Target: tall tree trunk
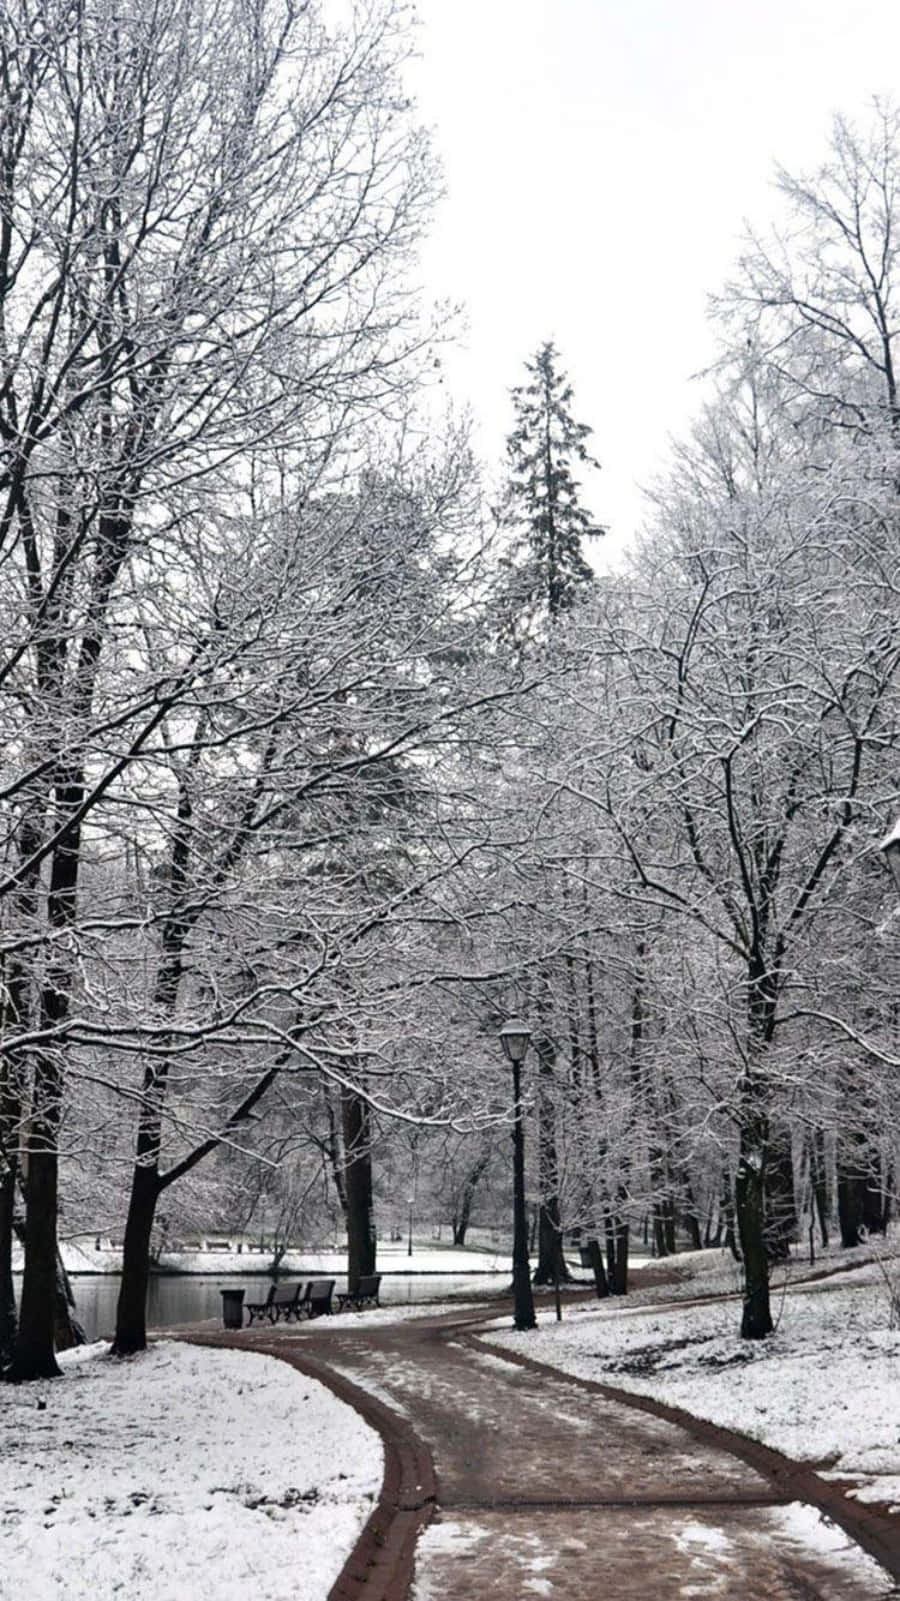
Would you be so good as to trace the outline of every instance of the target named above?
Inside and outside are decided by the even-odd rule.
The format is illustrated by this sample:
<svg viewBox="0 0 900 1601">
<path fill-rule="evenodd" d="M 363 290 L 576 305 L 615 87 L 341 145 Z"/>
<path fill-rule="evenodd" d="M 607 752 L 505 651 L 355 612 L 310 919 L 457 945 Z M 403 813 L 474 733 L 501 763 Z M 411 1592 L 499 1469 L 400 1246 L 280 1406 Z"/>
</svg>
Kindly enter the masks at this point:
<svg viewBox="0 0 900 1601">
<path fill-rule="evenodd" d="M 168 1065 L 164 1055 L 145 1062 L 135 1142 L 135 1157 L 124 1238 L 121 1278 L 112 1353 L 123 1357 L 146 1348 L 146 1305 L 150 1268 L 150 1248 L 156 1206 L 162 1189 L 160 1170 L 164 1109 L 168 1083 Z M 179 778 L 178 800 L 168 868 L 169 902 L 162 928 L 153 995 L 154 1012 L 168 1020 L 174 1018 L 183 971 L 185 947 L 198 913 L 195 907 L 188 909 L 189 875 L 193 845 L 192 775 L 199 756 L 203 723 L 202 716 L 195 729 L 188 761 Z"/>
<path fill-rule="evenodd" d="M 588 1242 L 588 1250 L 590 1265 L 593 1272 L 596 1292 L 598 1299 L 607 1298 L 610 1294 L 609 1284 L 604 1265 L 602 1250 L 597 1239 L 592 1237 Z"/>
<path fill-rule="evenodd" d="M 868 1234 L 886 1234 L 889 1209 L 888 1194 L 889 1190 L 880 1153 L 875 1150 L 873 1140 L 872 1159 L 863 1196 L 863 1223 Z"/>
<path fill-rule="evenodd" d="M 786 1127 L 781 1126 L 769 1133 L 765 1170 L 765 1216 L 766 1246 L 770 1263 L 789 1260 L 791 1243 L 797 1239 L 797 1216 L 795 1199 L 791 1133 Z"/>
<path fill-rule="evenodd" d="M 694 1193 L 690 1178 L 686 1176 L 684 1186 L 684 1209 L 682 1213 L 682 1221 L 690 1239 L 691 1248 L 695 1250 L 702 1249 L 703 1241 L 700 1220 Z"/>
<path fill-rule="evenodd" d="M 31 1109 L 25 1146 L 25 1197 L 24 1268 L 21 1303 L 14 1353 L 8 1376 L 14 1381 L 60 1376 L 60 1370 L 55 1358 L 57 1265 L 58 1153 L 64 1079 L 60 1048 L 38 1053 L 35 1058 Z M 52 910 L 51 923 L 59 932 L 67 931 L 74 916 L 74 887 L 78 850 L 77 831 L 74 844 L 67 842 L 58 848 L 52 868 L 48 903 Z M 42 994 L 40 1018 L 48 1031 L 62 1029 L 69 1012 L 71 975 L 65 950 L 50 966 Z"/>
<path fill-rule="evenodd" d="M 556 1132 L 556 1113 L 554 1068 L 556 1048 L 549 1036 L 542 1032 L 536 1037 L 535 1046 L 538 1058 L 538 1130 L 539 1204 L 537 1250 L 537 1263 L 532 1277 L 535 1284 L 551 1284 L 571 1278 L 564 1257 L 558 1188 L 559 1178 Z"/>
<path fill-rule="evenodd" d="M 607 1252 L 609 1264 L 609 1274 L 610 1290 L 613 1295 L 626 1295 L 628 1287 L 629 1241 L 630 1232 L 628 1223 L 620 1212 L 616 1212 L 607 1222 Z"/>
<path fill-rule="evenodd" d="M 471 1215 L 478 1186 L 489 1164 L 491 1152 L 487 1151 L 482 1153 L 464 1176 L 459 1199 L 452 1218 L 452 1236 L 454 1245 L 461 1248 L 465 1245 L 466 1234 L 471 1220 Z"/>
<path fill-rule="evenodd" d="M 740 1335 L 745 1338 L 760 1339 L 772 1332 L 769 1284 L 769 1257 L 766 1234 L 766 1168 L 769 1155 L 770 1137 L 766 1086 L 762 1075 L 755 1071 L 754 1062 L 763 1058 L 773 1038 L 778 989 L 777 964 L 768 962 L 762 941 L 753 948 L 749 961 L 747 991 L 748 1057 L 739 1086 L 739 1157 L 735 1185 L 735 1208 L 744 1274 L 744 1300 Z"/>
<path fill-rule="evenodd" d="M 656 1257 L 664 1257 L 675 1253 L 675 1222 L 674 1201 L 671 1194 L 665 1194 L 654 1202 L 652 1215 L 653 1221 L 654 1249 Z"/>
<path fill-rule="evenodd" d="M 895 1191 L 895 1172 L 892 1162 L 888 1161 L 885 1172 L 882 1218 L 882 1232 L 886 1234 L 891 1221 L 892 1209 L 892 1203 Z"/>
<path fill-rule="evenodd" d="M 763 1338 L 773 1331 L 769 1293 L 769 1263 L 765 1239 L 765 1162 L 768 1130 L 766 1120 L 759 1106 L 760 1089 L 747 1075 L 743 1084 L 739 1158 L 735 1186 L 735 1207 L 744 1274 L 744 1300 L 741 1327 L 741 1337 L 754 1339 Z"/>
<path fill-rule="evenodd" d="M 124 1235 L 122 1269 L 117 1307 L 116 1326 L 112 1350 L 117 1356 L 127 1356 L 146 1349 L 146 1309 L 150 1270 L 150 1251 L 155 1212 L 161 1189 L 158 1170 L 155 1165 L 136 1165 L 133 1170 L 131 1191 Z"/>
<path fill-rule="evenodd" d="M 86 1344 L 86 1335 L 84 1329 L 77 1316 L 77 1308 L 69 1277 L 60 1252 L 57 1247 L 54 1330 L 57 1352 Z"/>
<path fill-rule="evenodd" d="M 341 1125 L 335 1109 L 334 1098 L 335 1092 L 330 1084 L 323 1086 L 328 1126 L 327 1148 L 331 1174 L 345 1226 L 347 1219 L 347 1200 L 345 1176 L 346 1166 L 341 1133 Z"/>
<path fill-rule="evenodd" d="M 351 1295 L 357 1293 L 360 1276 L 373 1274 L 376 1269 L 376 1243 L 373 1210 L 370 1114 L 365 1098 L 351 1088 L 344 1087 L 341 1094 L 343 1138 L 345 1153 L 345 1183 L 347 1202 L 347 1263 L 348 1290 Z"/>
<path fill-rule="evenodd" d="M 0 1085 L 0 1373 L 12 1357 L 17 1329 L 16 1301 L 12 1270 L 12 1254 L 15 1235 L 14 1223 L 18 1165 L 18 1144 L 21 1109 L 14 1097 L 4 1090 L 5 1079 Z M 5 1071 L 0 1065 L 0 1075 Z"/>
<path fill-rule="evenodd" d="M 827 1187 L 827 1172 L 825 1154 L 825 1136 L 822 1128 L 814 1128 L 811 1133 L 809 1143 L 810 1181 L 814 1205 L 818 1219 L 823 1248 L 829 1244 L 828 1218 L 829 1209 Z"/>
<path fill-rule="evenodd" d="M 226 881 L 252 835 L 254 812 L 275 752 L 275 736 L 272 732 L 243 810 L 211 872 L 207 870 L 200 894 L 191 878 L 194 848 L 192 791 L 195 771 L 203 752 L 208 713 L 202 711 L 195 726 L 186 762 L 178 780 L 178 800 L 169 861 L 168 881 L 170 898 L 163 923 L 153 999 L 155 1013 L 168 1021 L 175 1017 L 189 939 L 205 899 Z M 165 1173 L 160 1172 L 164 1115 L 168 1084 L 168 1065 L 164 1055 L 145 1064 L 135 1147 L 135 1160 L 125 1234 L 116 1330 L 112 1351 L 125 1356 L 146 1346 L 146 1301 L 150 1269 L 150 1247 L 156 1208 L 161 1193 L 221 1145 L 221 1135 L 211 1135 Z M 223 1125 L 226 1130 L 241 1124 L 278 1074 L 278 1064 L 262 1073 Z M 279 1056 L 279 1065 L 289 1053 L 289 1049 Z"/>
<path fill-rule="evenodd" d="M 19 1330 L 12 1273 L 12 1249 L 17 1233 L 24 1243 L 24 1228 L 16 1229 L 16 1198 L 20 1182 L 24 1193 L 24 1169 L 21 1159 L 26 1099 L 26 1083 L 22 1064 L 14 1048 L 5 1052 L 0 1070 L 0 1369 L 7 1369 L 17 1345 Z M 33 866 L 42 842 L 40 822 L 44 800 L 36 796 L 26 814 L 17 838 L 22 880 L 12 899 L 11 915 L 14 921 L 22 920 L 26 925 L 37 926 L 39 916 L 38 899 L 39 868 Z M 23 959 L 13 956 L 6 971 L 2 1007 L 2 1032 L 14 1035 L 33 1021 L 34 976 Z"/>
<path fill-rule="evenodd" d="M 846 1124 L 838 1129 L 836 1144 L 837 1193 L 838 1217 L 842 1248 L 852 1248 L 862 1243 L 864 1235 L 865 1195 L 869 1181 L 870 1165 L 869 1141 L 866 1132 L 857 1125 Z"/>
<path fill-rule="evenodd" d="M 34 1120 L 26 1149 L 25 1189 L 26 1203 L 24 1239 L 25 1265 L 16 1341 L 8 1377 L 15 1381 L 54 1377 L 61 1374 L 55 1356 L 56 1285 L 58 1191 L 58 1159 L 56 1145 L 59 1097 L 51 1088 L 55 1075 L 45 1068 L 38 1081 L 39 1123 Z M 42 1133 L 48 1143 L 39 1143 Z"/>
<path fill-rule="evenodd" d="M 733 1185 L 731 1176 L 727 1168 L 723 1168 L 722 1177 L 721 1214 L 724 1233 L 724 1244 L 736 1262 L 743 1262 L 736 1232 L 735 1215 L 736 1177 Z"/>
</svg>

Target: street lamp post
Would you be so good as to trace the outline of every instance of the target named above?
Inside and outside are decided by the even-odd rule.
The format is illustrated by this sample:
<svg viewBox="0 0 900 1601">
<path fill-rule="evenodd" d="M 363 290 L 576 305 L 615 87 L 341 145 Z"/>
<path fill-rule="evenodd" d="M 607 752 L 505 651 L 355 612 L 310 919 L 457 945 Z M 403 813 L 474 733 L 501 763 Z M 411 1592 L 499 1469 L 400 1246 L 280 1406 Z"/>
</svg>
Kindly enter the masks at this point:
<svg viewBox="0 0 900 1601">
<path fill-rule="evenodd" d="M 518 1019 L 506 1023 L 499 1033 L 505 1055 L 512 1065 L 514 1114 L 513 1125 L 513 1178 L 514 1200 L 513 1265 L 514 1325 L 517 1330 L 528 1330 L 536 1327 L 528 1254 L 524 1167 L 524 1128 L 521 1092 L 521 1068 L 531 1037 L 530 1029 Z"/>
<path fill-rule="evenodd" d="M 410 1194 L 408 1198 L 408 1232 L 407 1253 L 408 1257 L 412 1257 L 413 1253 L 413 1225 L 414 1195 Z"/>
</svg>

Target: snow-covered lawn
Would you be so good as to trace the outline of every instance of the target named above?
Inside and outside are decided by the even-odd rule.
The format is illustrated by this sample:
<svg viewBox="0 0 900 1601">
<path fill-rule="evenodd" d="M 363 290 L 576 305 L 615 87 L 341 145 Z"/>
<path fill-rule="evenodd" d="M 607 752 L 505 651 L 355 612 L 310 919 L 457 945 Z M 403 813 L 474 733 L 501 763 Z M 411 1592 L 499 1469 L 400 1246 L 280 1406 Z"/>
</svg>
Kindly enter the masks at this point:
<svg viewBox="0 0 900 1601">
<path fill-rule="evenodd" d="M 323 1601 L 380 1493 L 383 1468 L 381 1440 L 352 1409 L 289 1366 L 266 1356 L 163 1342 L 124 1363 L 107 1357 L 104 1344 L 64 1354 L 62 1379 L 6 1387 L 0 1395 L 0 1596 L 38 1601 L 104 1601 L 117 1596 L 126 1601 L 246 1601 L 247 1595 Z"/>
<path fill-rule="evenodd" d="M 857 1480 L 852 1493 L 862 1500 L 885 1502 L 900 1513 L 900 1331 L 891 1328 L 891 1294 L 878 1265 L 861 1266 L 811 1286 L 787 1283 L 772 1295 L 777 1331 L 765 1341 L 751 1342 L 739 1338 L 739 1302 L 690 1303 L 689 1297 L 734 1288 L 732 1266 L 723 1258 L 707 1273 L 698 1270 L 695 1257 L 676 1290 L 643 1290 L 621 1302 L 608 1302 L 571 1312 L 557 1325 L 551 1311 L 539 1311 L 539 1330 L 525 1334 L 491 1332 L 490 1343 L 517 1351 L 573 1374 L 650 1396 L 757 1439 L 795 1459 L 812 1462 L 826 1477 Z"/>
</svg>

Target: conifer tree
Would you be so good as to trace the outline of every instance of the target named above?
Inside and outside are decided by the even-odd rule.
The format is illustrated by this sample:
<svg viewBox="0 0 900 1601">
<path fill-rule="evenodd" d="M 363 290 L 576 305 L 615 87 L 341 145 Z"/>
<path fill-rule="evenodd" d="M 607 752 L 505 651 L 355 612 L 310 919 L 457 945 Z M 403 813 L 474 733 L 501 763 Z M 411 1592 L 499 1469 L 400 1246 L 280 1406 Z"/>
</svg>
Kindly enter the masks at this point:
<svg viewBox="0 0 900 1601">
<path fill-rule="evenodd" d="M 572 470 L 577 463 L 599 468 L 586 443 L 593 429 L 575 420 L 572 411 L 573 392 L 552 341 L 545 341 L 526 365 L 528 382 L 511 390 L 516 422 L 506 444 L 511 471 L 508 486 L 508 517 L 521 525 L 523 531 L 508 560 L 514 576 L 506 602 L 518 615 L 517 622 L 545 619 L 552 624 L 593 581 L 593 573 L 582 551 L 583 540 L 604 532 L 579 501 L 579 485 Z"/>
<path fill-rule="evenodd" d="M 579 485 L 572 471 L 576 464 L 600 467 L 586 446 L 592 428 L 575 420 L 572 412 L 573 392 L 552 341 L 545 341 L 526 365 L 528 382 L 512 390 L 516 424 L 506 443 L 511 472 L 507 492 L 506 518 L 521 531 L 507 558 L 507 585 L 501 600 L 504 630 L 520 644 L 548 634 L 593 582 L 593 572 L 582 551 L 583 539 L 604 532 L 579 501 Z M 533 1282 L 552 1283 L 569 1277 L 563 1253 L 554 1086 L 557 1043 L 542 1026 L 538 1048 L 539 1190 L 538 1258 Z"/>
</svg>

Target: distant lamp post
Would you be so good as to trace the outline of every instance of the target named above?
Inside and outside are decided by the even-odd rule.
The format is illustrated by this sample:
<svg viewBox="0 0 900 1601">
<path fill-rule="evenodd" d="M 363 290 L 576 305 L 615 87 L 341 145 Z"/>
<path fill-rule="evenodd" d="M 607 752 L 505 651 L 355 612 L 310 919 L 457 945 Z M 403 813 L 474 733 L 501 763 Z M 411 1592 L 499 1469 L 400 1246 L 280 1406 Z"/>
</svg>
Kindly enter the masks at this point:
<svg viewBox="0 0 900 1601">
<path fill-rule="evenodd" d="M 408 1257 L 412 1257 L 413 1253 L 413 1223 L 414 1195 L 410 1194 L 408 1198 L 408 1234 L 407 1253 Z"/>
<path fill-rule="evenodd" d="M 890 867 L 896 888 L 900 896 L 900 818 L 898 818 L 891 829 L 880 842 L 879 847 L 884 854 Z"/>
<path fill-rule="evenodd" d="M 524 1151 L 524 1127 L 521 1091 L 521 1067 L 531 1039 L 531 1031 L 523 1021 L 515 1019 L 506 1023 L 500 1031 L 500 1039 L 504 1052 L 512 1067 L 513 1077 L 513 1179 L 514 1201 L 513 1264 L 514 1325 L 519 1330 L 533 1329 L 536 1324 L 528 1255 L 527 1226 L 525 1202 Z"/>
</svg>

